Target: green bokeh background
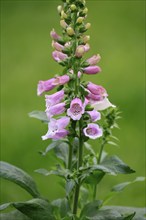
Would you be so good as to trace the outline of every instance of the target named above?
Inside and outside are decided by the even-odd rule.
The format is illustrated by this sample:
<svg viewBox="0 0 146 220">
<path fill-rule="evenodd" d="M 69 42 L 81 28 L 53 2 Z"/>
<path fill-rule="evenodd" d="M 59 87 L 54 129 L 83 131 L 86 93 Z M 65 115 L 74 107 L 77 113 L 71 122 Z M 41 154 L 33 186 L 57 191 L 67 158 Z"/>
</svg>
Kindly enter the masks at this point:
<svg viewBox="0 0 146 220">
<path fill-rule="evenodd" d="M 51 200 L 60 197 L 64 196 L 64 191 L 58 183 L 58 179 L 52 176 L 48 177 L 44 177 L 34 172 L 35 169 L 42 168 L 48 168 L 53 161 L 52 155 L 50 154 L 43 158 L 38 152 L 45 149 L 50 141 L 42 141 L 40 136 L 46 133 L 47 129 L 45 125 L 34 119 L 29 118 L 27 114 L 31 111 L 36 109 L 41 110 L 45 109 L 44 97 L 37 97 L 36 92 L 37 83 L 40 79 L 45 80 L 51 78 L 55 74 L 59 73 L 62 69 L 51 57 L 52 48 L 51 43 L 50 32 L 53 27 L 61 34 L 61 29 L 59 26 L 59 17 L 56 10 L 57 5 L 62 1 L 46 0 L 47 1 L 36 0 L 32 1 L 28 0 L 11 0 L 2 0 L 1 5 L 1 109 L 1 159 L 16 165 L 30 173 L 36 181 L 41 193 L 46 196 Z M 106 149 L 110 154 L 117 154 L 136 171 L 136 174 L 128 175 L 110 176 L 106 176 L 102 183 L 98 189 L 99 198 L 102 199 L 113 185 L 126 181 L 132 180 L 137 176 L 145 176 L 145 157 L 144 142 L 145 137 L 144 124 L 145 120 L 144 115 L 144 95 L 145 83 L 144 70 L 145 58 L 144 54 L 145 32 L 144 13 L 145 1 L 139 0 L 119 1 L 121 0 L 88 0 L 87 3 L 89 10 L 87 21 L 92 23 L 92 27 L 88 32 L 91 36 L 90 44 L 91 48 L 88 57 L 99 52 L 102 58 L 100 65 L 103 71 L 99 75 L 93 76 L 85 76 L 85 80 L 90 80 L 105 87 L 109 94 L 110 100 L 119 107 L 122 112 L 122 118 L 119 122 L 121 130 L 117 130 L 113 133 L 120 139 L 119 143 L 119 147 L 107 146 Z M 116 205 L 139 206 L 144 206 L 144 183 L 135 183 L 130 187 L 113 199 L 109 204 Z M 2 202 L 25 200 L 31 198 L 26 192 L 14 184 L 2 180 L 1 185 L 2 190 L 1 195 Z M 93 143 L 98 150 L 96 140 Z"/>
</svg>

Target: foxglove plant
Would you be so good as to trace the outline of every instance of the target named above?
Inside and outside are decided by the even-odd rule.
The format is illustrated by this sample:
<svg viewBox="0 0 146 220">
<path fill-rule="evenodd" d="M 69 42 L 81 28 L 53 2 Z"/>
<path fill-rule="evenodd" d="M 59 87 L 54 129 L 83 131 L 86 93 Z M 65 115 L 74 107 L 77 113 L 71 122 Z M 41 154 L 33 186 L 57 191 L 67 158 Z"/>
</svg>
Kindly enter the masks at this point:
<svg viewBox="0 0 146 220">
<path fill-rule="evenodd" d="M 57 63 L 63 67 L 63 72 L 50 79 L 44 80 L 40 80 L 37 87 L 37 96 L 45 94 L 46 108 L 44 112 L 34 111 L 29 115 L 47 123 L 48 129 L 46 133 L 42 136 L 42 140 L 52 139 L 52 142 L 42 154 L 46 155 L 50 150 L 54 149 L 54 156 L 59 160 L 56 169 L 47 170 L 42 168 L 35 171 L 46 176 L 51 175 L 56 175 L 62 178 L 62 184 L 65 190 L 65 197 L 49 202 L 40 195 L 32 178 L 22 170 L 4 162 L 1 163 L 1 176 L 18 184 L 29 192 L 35 198 L 29 201 L 18 203 L 8 203 L 1 206 L 1 210 L 11 205 L 19 211 L 2 215 L 2 219 L 6 219 L 5 216 L 15 219 L 54 220 L 84 220 L 88 219 L 119 220 L 134 219 L 136 209 L 131 209 L 131 214 L 123 209 L 118 207 L 112 208 L 104 206 L 111 196 L 101 200 L 97 197 L 97 186 L 106 174 L 114 175 L 121 174 L 129 174 L 135 171 L 132 169 L 116 156 L 108 156 L 104 149 L 106 144 L 115 144 L 112 139 L 117 139 L 113 135 L 112 129 L 117 126 L 117 120 L 120 116 L 116 106 L 109 101 L 106 89 L 102 86 L 89 81 L 84 81 L 84 74 L 91 75 L 97 75 L 101 73 L 101 68 L 98 64 L 101 58 L 99 54 L 92 55 L 89 59 L 85 59 L 84 56 L 90 49 L 89 41 L 91 36 L 85 34 L 92 24 L 86 23 L 86 19 L 88 11 L 85 0 L 63 0 L 63 5 L 59 5 L 57 9 L 60 16 L 60 25 L 62 29 L 62 35 L 60 35 L 53 29 L 50 33 L 53 48 L 52 57 Z M 112 188 L 112 196 L 118 192 L 123 190 L 131 182 L 123 183 Z M 98 144 L 98 152 L 87 142 L 91 139 L 95 140 Z M 137 181 L 141 181 L 144 179 L 139 177 L 131 183 Z M 54 94 L 48 94 L 52 90 Z"/>
</svg>

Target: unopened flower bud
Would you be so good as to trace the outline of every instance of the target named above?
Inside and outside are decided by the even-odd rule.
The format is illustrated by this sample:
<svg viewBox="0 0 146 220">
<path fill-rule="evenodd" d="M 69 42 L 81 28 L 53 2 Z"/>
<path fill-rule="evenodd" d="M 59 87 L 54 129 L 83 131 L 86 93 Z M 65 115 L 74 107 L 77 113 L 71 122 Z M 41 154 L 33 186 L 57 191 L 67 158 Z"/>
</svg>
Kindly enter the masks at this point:
<svg viewBox="0 0 146 220">
<path fill-rule="evenodd" d="M 62 19 L 66 19 L 67 18 L 67 14 L 62 10 L 61 13 L 61 17 Z"/>
<path fill-rule="evenodd" d="M 78 17 L 77 21 L 76 22 L 80 24 L 81 23 L 83 22 L 84 18 L 85 17 Z"/>
<path fill-rule="evenodd" d="M 75 33 L 72 27 L 67 27 L 67 29 L 66 30 L 68 35 L 71 36 L 75 34 Z"/>
<path fill-rule="evenodd" d="M 76 49 L 75 56 L 79 58 L 83 56 L 85 52 L 85 50 L 84 45 L 79 45 Z"/>
<path fill-rule="evenodd" d="M 86 23 L 85 28 L 88 29 L 91 27 L 91 23 Z"/>
<path fill-rule="evenodd" d="M 68 25 L 67 24 L 64 20 L 60 20 L 60 26 L 65 29 Z"/>
<path fill-rule="evenodd" d="M 88 35 L 87 35 L 83 37 L 83 42 L 86 43 L 90 40 L 90 36 Z"/>
<path fill-rule="evenodd" d="M 65 47 L 57 42 L 52 41 L 52 47 L 56 49 L 58 51 L 62 51 L 64 48 Z"/>
<path fill-rule="evenodd" d="M 85 61 L 90 65 L 95 65 L 99 62 L 101 58 L 99 54 L 95 55 L 94 55 Z"/>
<path fill-rule="evenodd" d="M 54 29 L 50 32 L 50 37 L 51 35 L 52 39 L 56 40 L 60 40 L 61 38 L 62 37 L 58 35 Z"/>
<path fill-rule="evenodd" d="M 72 11 L 76 10 L 76 5 L 72 4 L 70 7 Z"/>
<path fill-rule="evenodd" d="M 88 8 L 87 7 L 83 10 L 83 14 L 87 14 L 88 12 Z"/>
<path fill-rule="evenodd" d="M 58 13 L 60 14 L 62 10 L 62 6 L 60 4 L 57 8 Z"/>
</svg>

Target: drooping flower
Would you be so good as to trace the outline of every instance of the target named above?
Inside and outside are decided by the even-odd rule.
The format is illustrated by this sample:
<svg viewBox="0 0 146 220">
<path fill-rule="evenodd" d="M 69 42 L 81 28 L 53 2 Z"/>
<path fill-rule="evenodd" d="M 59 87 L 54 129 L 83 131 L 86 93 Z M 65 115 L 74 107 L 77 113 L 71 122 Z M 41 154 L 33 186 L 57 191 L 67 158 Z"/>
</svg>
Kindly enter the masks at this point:
<svg viewBox="0 0 146 220">
<path fill-rule="evenodd" d="M 58 43 L 59 42 L 52 41 L 52 47 L 56 49 L 58 51 L 62 51 L 64 48 L 64 46 Z"/>
<path fill-rule="evenodd" d="M 52 56 L 55 61 L 60 62 L 61 62 L 67 59 L 69 57 L 67 55 L 59 51 L 56 50 L 52 52 Z"/>
<path fill-rule="evenodd" d="M 99 62 L 101 58 L 99 54 L 95 55 L 94 55 L 85 61 L 90 65 L 95 65 Z"/>
<path fill-rule="evenodd" d="M 51 95 L 45 95 L 46 107 L 49 108 L 49 107 L 54 105 L 60 103 L 60 102 L 64 97 L 64 90 L 61 90 Z"/>
<path fill-rule="evenodd" d="M 94 94 L 89 92 L 87 96 L 85 97 L 92 103 L 94 103 L 96 101 L 100 101 L 104 99 L 104 96 L 103 96 L 99 94 L 100 95 L 96 95 Z"/>
<path fill-rule="evenodd" d="M 42 139 L 45 140 L 50 138 L 56 140 L 61 139 L 67 136 L 69 132 L 69 131 L 65 129 L 69 123 L 70 122 L 70 118 L 68 117 L 63 117 L 57 120 L 53 118 L 52 118 L 48 124 L 48 133 L 47 131 L 46 135 L 42 136 Z"/>
<path fill-rule="evenodd" d="M 89 124 L 88 124 L 86 128 L 83 129 L 83 131 L 84 135 L 92 139 L 95 139 L 101 137 L 103 135 L 103 131 L 102 130 L 97 124 L 91 123 Z"/>
<path fill-rule="evenodd" d="M 100 112 L 95 111 L 97 110 L 93 110 L 91 111 L 87 111 L 87 112 L 90 116 L 92 122 L 96 122 L 96 121 L 101 119 L 101 115 Z"/>
<path fill-rule="evenodd" d="M 105 89 L 105 88 L 102 87 L 102 86 L 94 84 L 95 83 L 89 82 L 87 86 L 87 88 L 92 94 L 104 96 L 104 97 L 109 95 L 107 93 Z"/>
<path fill-rule="evenodd" d="M 45 111 L 48 118 L 49 119 L 54 116 L 60 114 L 64 113 L 65 111 L 65 103 L 63 102 L 61 103 L 59 103 L 55 105 L 53 105 L 47 108 L 46 111 Z"/>
<path fill-rule="evenodd" d="M 111 107 L 115 108 L 116 106 L 111 103 L 106 96 L 102 101 L 98 101 L 91 104 L 91 106 L 95 109 L 93 110 L 98 110 L 96 111 L 100 110 L 104 110 L 110 107 Z"/>
<path fill-rule="evenodd" d="M 83 72 L 87 74 L 95 74 L 101 72 L 101 68 L 98 66 L 90 66 L 83 68 Z"/>
<path fill-rule="evenodd" d="M 52 90 L 55 86 L 53 83 L 55 79 L 56 78 L 51 78 L 51 79 L 44 81 L 39 81 L 37 88 L 37 95 L 41 95 L 44 91 L 45 92 Z"/>
<path fill-rule="evenodd" d="M 53 37 L 51 38 L 57 41 L 61 39 L 61 36 L 58 35 L 54 29 L 50 32 L 50 36 Z"/>
<path fill-rule="evenodd" d="M 67 111 L 67 115 L 69 116 L 74 120 L 80 120 L 80 119 L 82 116 L 83 113 L 84 115 L 85 107 L 84 105 L 81 100 L 82 99 L 76 98 L 72 100 L 70 106 L 70 107 Z"/>
<path fill-rule="evenodd" d="M 65 75 L 60 76 L 56 77 L 54 81 L 53 80 L 53 85 L 64 85 L 66 83 L 70 80 L 70 77 L 69 76 L 65 74 Z"/>
</svg>

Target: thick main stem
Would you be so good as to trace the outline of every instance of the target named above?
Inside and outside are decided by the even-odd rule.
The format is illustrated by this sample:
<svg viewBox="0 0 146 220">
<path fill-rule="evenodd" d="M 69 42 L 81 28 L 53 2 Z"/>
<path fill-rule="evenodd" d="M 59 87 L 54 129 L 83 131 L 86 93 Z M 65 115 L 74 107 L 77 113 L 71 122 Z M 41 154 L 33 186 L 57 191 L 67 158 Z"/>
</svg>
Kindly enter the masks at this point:
<svg viewBox="0 0 146 220">
<path fill-rule="evenodd" d="M 78 172 L 79 170 L 79 169 L 82 165 L 83 149 L 83 145 L 82 132 L 82 118 L 79 122 L 79 129 L 80 133 L 79 142 L 79 146 L 78 161 Z M 80 188 L 81 183 L 79 178 L 78 183 L 76 186 L 74 199 L 73 210 L 73 214 L 76 215 L 77 213 L 78 203 Z"/>
</svg>

